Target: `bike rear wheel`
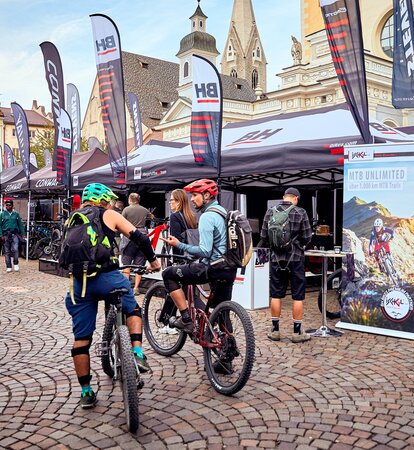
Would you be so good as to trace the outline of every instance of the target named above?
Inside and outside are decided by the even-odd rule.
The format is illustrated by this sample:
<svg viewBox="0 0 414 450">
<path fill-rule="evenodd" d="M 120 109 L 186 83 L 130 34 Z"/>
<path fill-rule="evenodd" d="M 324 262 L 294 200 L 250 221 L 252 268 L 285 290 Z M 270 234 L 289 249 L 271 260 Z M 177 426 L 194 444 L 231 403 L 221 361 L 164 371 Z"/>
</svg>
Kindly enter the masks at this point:
<svg viewBox="0 0 414 450">
<path fill-rule="evenodd" d="M 328 276 L 327 281 L 326 313 L 326 317 L 329 319 L 336 319 L 340 318 L 341 313 L 342 301 L 341 297 L 342 291 L 342 283 L 343 269 L 338 269 Z M 320 289 L 318 297 L 318 306 L 321 313 L 322 313 L 322 289 Z"/>
<path fill-rule="evenodd" d="M 116 364 L 114 352 L 114 334 L 116 319 L 116 315 L 115 310 L 111 307 L 109 310 L 105 323 L 102 335 L 102 346 L 106 351 L 102 352 L 101 361 L 102 368 L 105 374 L 112 378 L 113 378 L 114 374 L 114 365 Z"/>
<path fill-rule="evenodd" d="M 207 326 L 205 337 L 206 343 L 211 343 L 212 347 L 203 347 L 206 372 L 210 382 L 216 391 L 225 395 L 233 395 L 239 391 L 244 387 L 250 376 L 253 366 L 255 354 L 255 339 L 253 327 L 250 317 L 244 308 L 235 302 L 227 301 L 222 303 L 214 309 L 209 319 L 212 330 Z M 217 337 L 219 342 L 215 341 L 214 335 Z"/>
<path fill-rule="evenodd" d="M 128 429 L 131 433 L 135 433 L 139 426 L 139 409 L 138 392 L 137 388 L 138 384 L 138 376 L 131 345 L 130 335 L 128 329 L 124 324 L 118 328 L 119 336 L 118 334 L 121 364 L 121 374 L 120 379 L 124 403 L 125 413 Z"/>
<path fill-rule="evenodd" d="M 158 282 L 149 288 L 145 296 L 142 307 L 143 313 L 143 325 L 146 337 L 152 348 L 159 354 L 165 356 L 172 356 L 181 350 L 187 338 L 187 334 L 177 329 L 175 334 L 171 334 L 174 329 L 170 329 L 168 325 L 170 317 L 175 316 L 176 309 L 171 299 L 168 294 L 163 282 Z"/>
</svg>

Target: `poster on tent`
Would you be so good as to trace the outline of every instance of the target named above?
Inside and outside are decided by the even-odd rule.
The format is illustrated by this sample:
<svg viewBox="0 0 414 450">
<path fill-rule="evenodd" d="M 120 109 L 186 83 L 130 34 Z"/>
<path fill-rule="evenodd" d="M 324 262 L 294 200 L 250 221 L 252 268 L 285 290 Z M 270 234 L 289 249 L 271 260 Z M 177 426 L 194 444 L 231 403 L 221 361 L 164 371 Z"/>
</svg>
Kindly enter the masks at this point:
<svg viewBox="0 0 414 450">
<path fill-rule="evenodd" d="M 414 315 L 413 310 L 414 288 L 414 203 L 411 198 L 414 187 L 414 144 L 383 144 L 373 146 L 368 145 L 345 148 L 343 211 L 343 249 L 353 253 L 353 261 L 349 257 L 344 263 L 341 320 L 338 327 L 405 338 L 414 339 Z"/>
</svg>

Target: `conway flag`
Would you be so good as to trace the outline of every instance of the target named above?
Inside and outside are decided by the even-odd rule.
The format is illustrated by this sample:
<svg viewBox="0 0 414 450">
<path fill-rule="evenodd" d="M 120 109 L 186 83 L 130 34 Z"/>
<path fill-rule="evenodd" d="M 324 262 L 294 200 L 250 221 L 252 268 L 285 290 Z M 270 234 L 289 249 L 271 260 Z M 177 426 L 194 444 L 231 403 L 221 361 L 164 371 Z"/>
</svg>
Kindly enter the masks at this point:
<svg viewBox="0 0 414 450">
<path fill-rule="evenodd" d="M 58 141 L 56 149 L 56 179 L 58 185 L 63 185 L 68 189 L 70 189 L 71 173 L 72 147 L 72 127 L 70 117 L 68 113 L 65 109 L 61 108 L 60 124 L 58 137 Z"/>
<path fill-rule="evenodd" d="M 45 74 L 52 100 L 51 105 L 55 131 L 54 136 L 54 149 L 56 150 L 60 124 L 60 109 L 65 107 L 64 94 L 63 71 L 59 52 L 53 43 L 46 41 L 40 44 L 44 59 Z M 53 158 L 53 170 L 56 170 L 56 152 L 55 150 Z"/>
<path fill-rule="evenodd" d="M 73 153 L 79 152 L 81 147 L 81 127 L 80 104 L 80 99 L 78 90 L 74 84 L 69 83 L 67 86 L 67 104 L 66 111 L 69 113 L 72 125 L 72 130 L 73 134 L 72 138 L 73 144 Z"/>
<path fill-rule="evenodd" d="M 26 115 L 23 109 L 20 105 L 15 102 L 11 103 L 11 107 L 13 114 L 15 126 L 16 136 L 17 137 L 20 154 L 20 157 L 25 175 L 28 181 L 30 181 L 30 151 L 29 130 Z"/>
<path fill-rule="evenodd" d="M 130 112 L 133 120 L 134 136 L 135 148 L 140 148 L 143 144 L 143 138 L 142 131 L 141 116 L 139 103 L 136 94 L 129 92 L 128 95 L 130 106 Z"/>
<path fill-rule="evenodd" d="M 5 144 L 4 147 L 4 167 L 7 168 L 13 167 L 15 164 L 15 158 L 13 152 L 11 148 L 8 144 Z"/>
<path fill-rule="evenodd" d="M 414 108 L 414 28 L 412 0 L 394 0 L 394 39 L 393 62 L 392 95 L 392 103 L 395 108 Z"/>
<path fill-rule="evenodd" d="M 329 45 L 335 69 L 344 95 L 357 126 L 365 143 L 371 143 L 372 139 L 369 130 L 369 121 L 365 66 L 359 2 L 358 0 L 320 0 Z"/>
<path fill-rule="evenodd" d="M 43 149 L 44 162 L 45 166 L 48 166 L 52 164 L 52 158 L 51 154 L 49 150 L 45 149 L 44 151 Z"/>
<path fill-rule="evenodd" d="M 115 181 L 119 184 L 125 184 L 127 160 L 126 129 L 126 120 L 124 86 L 121 55 L 120 37 L 116 25 L 109 17 L 99 14 L 90 15 L 91 19 L 93 31 L 99 90 L 101 106 L 102 118 L 105 134 L 105 141 L 108 152 L 110 164 Z"/>
<path fill-rule="evenodd" d="M 29 157 L 30 162 L 34 167 L 38 168 L 38 166 L 37 157 L 35 153 L 30 153 L 30 159 Z"/>
<path fill-rule="evenodd" d="M 197 55 L 192 55 L 192 71 L 193 75 L 192 96 L 191 140 L 191 145 L 194 157 L 196 163 L 217 168 L 220 175 L 222 115 L 222 109 L 223 105 L 221 80 L 218 72 L 214 65 L 208 60 Z"/>
</svg>

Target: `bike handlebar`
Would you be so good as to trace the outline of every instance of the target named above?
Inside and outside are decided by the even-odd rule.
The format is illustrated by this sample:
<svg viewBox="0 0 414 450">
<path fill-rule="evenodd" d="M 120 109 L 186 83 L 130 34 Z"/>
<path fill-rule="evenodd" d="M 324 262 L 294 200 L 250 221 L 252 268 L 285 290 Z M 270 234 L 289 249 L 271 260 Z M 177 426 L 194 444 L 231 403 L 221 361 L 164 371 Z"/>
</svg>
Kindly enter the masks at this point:
<svg viewBox="0 0 414 450">
<path fill-rule="evenodd" d="M 146 266 L 138 265 L 124 265 L 119 267 L 120 271 L 121 270 L 129 268 L 132 269 L 132 272 L 139 275 L 143 275 L 143 274 L 147 273 L 147 268 Z M 150 272 L 149 270 L 148 272 Z"/>
</svg>

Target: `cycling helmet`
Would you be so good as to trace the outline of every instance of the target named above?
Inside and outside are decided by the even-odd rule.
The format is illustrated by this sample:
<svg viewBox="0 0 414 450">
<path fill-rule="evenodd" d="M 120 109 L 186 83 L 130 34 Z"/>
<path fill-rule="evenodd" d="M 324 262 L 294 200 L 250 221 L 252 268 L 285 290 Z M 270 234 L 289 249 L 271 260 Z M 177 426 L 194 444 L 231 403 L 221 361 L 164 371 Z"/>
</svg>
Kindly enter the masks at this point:
<svg viewBox="0 0 414 450">
<path fill-rule="evenodd" d="M 382 227 L 383 225 L 383 220 L 381 218 L 377 218 L 374 222 L 374 227 Z"/>
<path fill-rule="evenodd" d="M 216 182 L 212 180 L 208 179 L 201 179 L 193 182 L 184 187 L 185 192 L 196 193 L 200 193 L 209 192 L 215 198 L 218 194 L 218 188 Z"/>
<path fill-rule="evenodd" d="M 89 201 L 98 203 L 102 200 L 108 202 L 112 199 L 117 199 L 118 197 L 111 189 L 104 185 L 100 183 L 89 183 L 84 189 L 82 195 L 82 202 Z"/>
</svg>

